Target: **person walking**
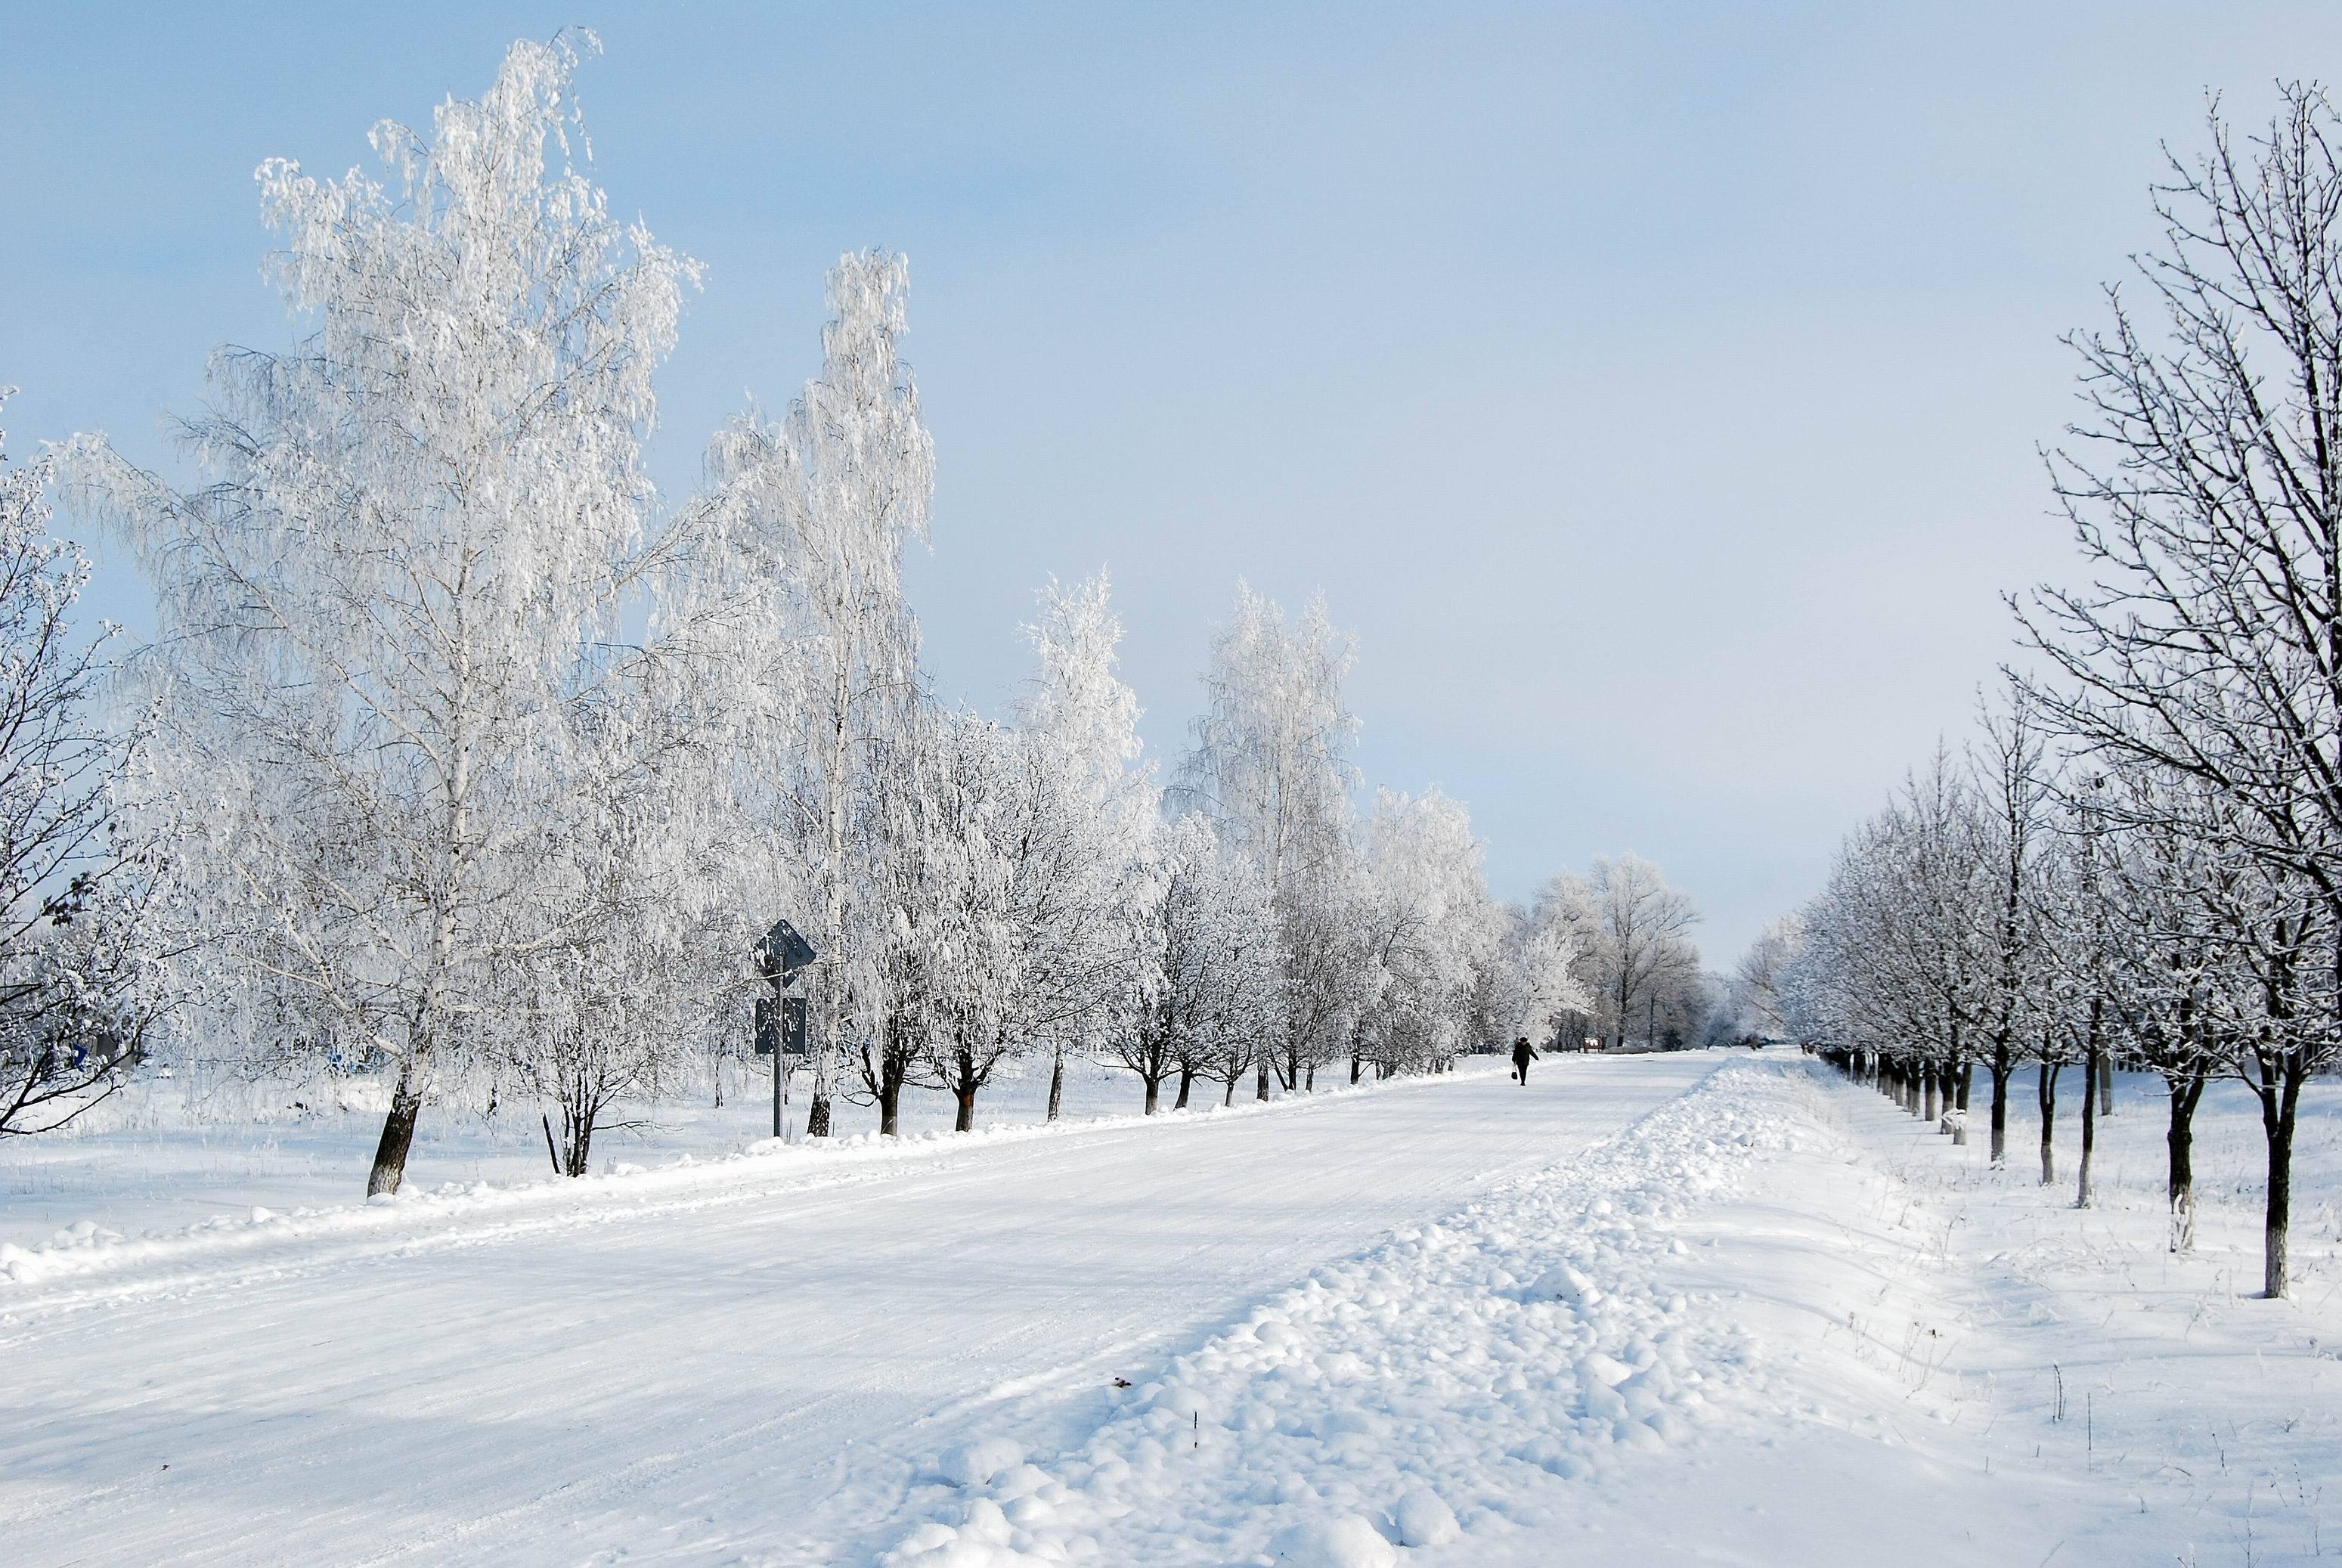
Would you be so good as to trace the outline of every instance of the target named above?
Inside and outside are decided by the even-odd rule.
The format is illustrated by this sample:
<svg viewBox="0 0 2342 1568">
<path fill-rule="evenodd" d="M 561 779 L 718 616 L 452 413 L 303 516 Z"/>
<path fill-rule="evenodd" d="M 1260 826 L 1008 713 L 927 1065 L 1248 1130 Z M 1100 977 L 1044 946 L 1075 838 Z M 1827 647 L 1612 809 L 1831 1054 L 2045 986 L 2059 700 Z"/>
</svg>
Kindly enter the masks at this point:
<svg viewBox="0 0 2342 1568">
<path fill-rule="evenodd" d="M 1512 1053 L 1515 1077 L 1521 1085 L 1526 1085 L 1528 1064 L 1538 1054 L 1527 1037 L 1522 1036 L 1516 1039 Z"/>
</svg>

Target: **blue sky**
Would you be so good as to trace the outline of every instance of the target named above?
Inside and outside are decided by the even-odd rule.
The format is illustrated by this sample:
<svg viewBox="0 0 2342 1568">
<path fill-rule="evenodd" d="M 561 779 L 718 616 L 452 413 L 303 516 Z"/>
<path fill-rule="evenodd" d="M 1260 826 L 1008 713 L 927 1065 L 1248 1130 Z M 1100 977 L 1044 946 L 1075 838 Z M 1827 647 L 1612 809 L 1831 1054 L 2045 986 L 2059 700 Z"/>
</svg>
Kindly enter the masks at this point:
<svg viewBox="0 0 2342 1568">
<path fill-rule="evenodd" d="M 935 553 L 913 574 L 933 665 L 946 693 L 995 706 L 1025 671 L 1015 627 L 1044 577 L 1112 568 L 1153 754 L 1178 749 L 1206 635 L 1239 574 L 1293 605 L 1318 588 L 1361 644 L 1353 692 L 1370 782 L 1443 787 L 1472 805 L 1499 894 L 1526 896 L 1550 870 L 1627 848 L 1658 860 L 1709 912 L 1701 944 L 1717 965 L 1817 884 L 1837 838 L 1967 713 L 2011 643 L 1998 593 L 2067 569 L 2035 453 L 2068 418 L 2072 367 L 2057 335 L 2103 319 L 2099 291 L 2155 234 L 2146 195 L 2163 143 L 2198 148 L 2207 88 L 2257 122 L 2277 77 L 2332 71 L 2342 11 L 2327 5 L 1154 7 L 449 5 L 72 8 L 0 0 L 0 359 L 13 450 L 86 428 L 160 463 L 164 412 L 195 404 L 208 349 L 290 335 L 267 288 L 251 171 L 275 154 L 333 174 L 366 158 L 366 126 L 483 90 L 511 38 L 590 25 L 606 49 L 580 79 L 599 175 L 616 205 L 709 266 L 666 378 L 656 473 L 680 493 L 709 431 L 749 393 L 780 404 L 816 366 L 823 269 L 845 248 L 885 244 L 912 258 L 912 355 L 939 452 Z M 135 624 L 138 587 L 109 568 L 98 602 Z"/>
</svg>

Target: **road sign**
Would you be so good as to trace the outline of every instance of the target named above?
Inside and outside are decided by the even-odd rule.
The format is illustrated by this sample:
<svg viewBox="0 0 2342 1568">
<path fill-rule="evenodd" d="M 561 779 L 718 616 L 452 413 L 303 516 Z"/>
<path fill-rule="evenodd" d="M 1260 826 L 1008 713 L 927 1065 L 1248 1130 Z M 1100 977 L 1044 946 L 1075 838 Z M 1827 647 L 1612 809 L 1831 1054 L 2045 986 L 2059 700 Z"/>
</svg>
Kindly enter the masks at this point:
<svg viewBox="0 0 2342 1568">
<path fill-rule="evenodd" d="M 786 986 L 798 971 L 812 964 L 819 954 L 786 918 L 776 923 L 756 948 L 760 969 L 767 980 L 777 988 Z"/>
<path fill-rule="evenodd" d="M 792 994 L 777 998 L 757 998 L 755 1003 L 755 1055 L 772 1056 L 776 1049 L 786 1056 L 802 1056 L 808 1054 L 806 998 Z"/>
</svg>

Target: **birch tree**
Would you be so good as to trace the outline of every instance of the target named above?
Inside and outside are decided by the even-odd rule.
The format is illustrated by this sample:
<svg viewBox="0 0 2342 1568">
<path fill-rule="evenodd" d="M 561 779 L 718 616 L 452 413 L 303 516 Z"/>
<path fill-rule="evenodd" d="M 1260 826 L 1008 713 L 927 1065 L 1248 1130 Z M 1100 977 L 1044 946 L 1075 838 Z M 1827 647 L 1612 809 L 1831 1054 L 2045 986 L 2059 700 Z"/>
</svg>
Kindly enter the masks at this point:
<svg viewBox="0 0 2342 1568">
<path fill-rule="evenodd" d="M 1380 976 L 1366 1012 L 1362 1039 L 1381 1076 L 1442 1067 L 1468 1044 L 1473 1000 L 1482 965 L 1493 958 L 1498 931 L 1482 873 L 1482 852 L 1463 806 L 1434 789 L 1419 796 L 1380 790 L 1365 834 L 1363 927 L 1369 934 L 1369 959 Z"/>
<path fill-rule="evenodd" d="M 918 626 L 903 594 L 901 574 L 906 547 L 926 542 L 934 470 L 932 441 L 921 420 L 916 384 L 899 352 L 906 324 L 907 264 L 900 255 L 874 252 L 844 256 L 830 275 L 821 373 L 777 423 L 751 411 L 736 418 L 716 440 L 707 460 L 725 547 L 741 559 L 731 634 L 754 650 L 747 664 L 794 684 L 797 750 L 776 796 L 788 820 L 776 826 L 802 844 L 810 867 L 822 958 L 812 979 L 816 1013 L 808 1134 L 826 1137 L 854 1024 L 846 973 L 849 904 L 856 879 L 873 874 L 856 857 L 881 839 L 856 814 L 874 794 L 867 774 L 887 740 L 909 733 L 921 704 Z"/>
<path fill-rule="evenodd" d="M 1140 769 L 1136 697 L 1115 671 L 1123 630 L 1111 607 L 1109 584 L 1104 574 L 1067 587 L 1052 580 L 1039 594 L 1039 616 L 1023 629 L 1039 664 L 1033 684 L 1018 709 L 1016 726 L 1026 787 L 1020 876 L 1027 951 L 1036 959 L 1029 1025 L 1052 1054 L 1046 1117 L 1056 1120 L 1061 1109 L 1066 1054 L 1100 1044 L 1132 984 L 1129 924 L 1138 918 L 1137 862 L 1156 825 L 1159 794 L 1149 773 Z"/>
<path fill-rule="evenodd" d="M 1208 817 L 1193 813 L 1165 827 L 1142 859 L 1138 885 L 1145 890 L 1138 920 L 1125 928 L 1132 944 L 1130 1006 L 1106 1043 L 1106 1059 L 1140 1078 L 1146 1114 L 1156 1114 L 1166 1079 L 1177 1077 L 1176 1110 L 1187 1108 L 1194 1082 L 1223 1061 L 1244 1062 L 1248 1047 L 1276 1027 L 1282 1017 L 1277 927 L 1273 903 L 1250 860 L 1223 847 Z"/>
<path fill-rule="evenodd" d="M 531 924 L 566 935 L 524 955 L 510 968 L 518 995 L 505 1020 L 505 1064 L 519 1084 L 558 1110 L 557 1130 L 547 1117 L 555 1165 L 570 1177 L 586 1174 L 597 1133 L 643 1124 L 617 1106 L 668 1094 L 760 984 L 746 963 L 743 926 L 724 880 L 724 820 L 707 748 L 638 684 L 625 682 L 575 715 L 564 815 L 546 824 L 530 857 L 536 871 L 516 894 L 537 906 Z"/>
<path fill-rule="evenodd" d="M 514 45 L 485 96 L 442 103 L 427 135 L 385 121 L 370 134 L 383 173 L 320 180 L 283 158 L 258 171 L 264 217 L 283 240 L 267 270 L 310 335 L 287 352 L 223 348 L 210 362 L 211 404 L 179 430 L 210 482 L 183 493 L 91 443 L 81 449 L 83 492 L 126 533 L 158 596 L 159 639 L 138 660 L 158 699 L 157 762 L 201 838 L 188 853 L 216 870 L 225 944 L 245 972 L 298 990 L 329 1026 L 387 1060 L 391 1096 L 367 1190 L 398 1188 L 420 1111 L 443 1066 L 479 1044 L 511 1003 L 506 971 L 566 935 L 527 920 L 525 845 L 565 810 L 557 754 L 570 711 L 610 676 L 629 611 L 665 563 L 639 449 L 656 414 L 651 375 L 670 347 L 695 265 L 616 218 L 582 166 L 582 128 L 570 87 L 579 49 L 566 39 Z"/>
<path fill-rule="evenodd" d="M 1287 1019 L 1255 1061 L 1257 1098 L 1267 1099 L 1272 1069 L 1288 1090 L 1297 1087 L 1311 1061 L 1326 1059 L 1341 1044 L 1349 972 L 1338 952 L 1342 933 L 1320 915 L 1341 896 L 1356 772 L 1349 758 L 1358 724 L 1345 704 L 1342 685 L 1355 658 L 1351 639 L 1335 630 L 1322 597 L 1311 600 L 1297 627 L 1288 625 L 1281 607 L 1238 582 L 1234 617 L 1216 632 L 1204 679 L 1206 710 L 1196 721 L 1175 802 L 1180 809 L 1202 809 L 1214 819 L 1223 841 L 1257 866 L 1278 907 L 1286 954 Z"/>
</svg>

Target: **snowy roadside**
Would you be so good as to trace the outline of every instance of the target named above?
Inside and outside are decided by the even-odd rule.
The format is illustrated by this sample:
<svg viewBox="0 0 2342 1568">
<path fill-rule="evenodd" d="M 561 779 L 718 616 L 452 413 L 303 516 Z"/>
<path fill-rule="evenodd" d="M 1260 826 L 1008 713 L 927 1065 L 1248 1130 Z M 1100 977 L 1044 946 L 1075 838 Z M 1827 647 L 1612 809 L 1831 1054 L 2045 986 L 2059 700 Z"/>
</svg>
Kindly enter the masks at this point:
<svg viewBox="0 0 2342 1568">
<path fill-rule="evenodd" d="M 2342 1084 L 2314 1084 L 2305 1102 L 2297 1152 L 2294 1299 L 2260 1299 L 2260 1134 L 2255 1108 L 2228 1084 L 2197 1111 L 2198 1223 L 2192 1253 L 2168 1252 L 2160 1085 L 2144 1076 L 2126 1083 L 2121 1114 L 2100 1121 L 2093 1209 L 2074 1210 L 2069 1147 L 2055 1184 L 2039 1183 L 2038 1120 L 2027 1094 L 2014 1097 L 2008 1169 L 1993 1171 L 1981 1138 L 1959 1149 L 1867 1091 L 1841 1085 L 1833 1096 L 1874 1174 L 1846 1221 L 1888 1289 L 1863 1309 L 1868 1353 L 1883 1360 L 1915 1302 L 1930 1298 L 1942 1339 L 1903 1363 L 1911 1383 L 1927 1384 L 1945 1420 L 1971 1438 L 1958 1463 L 1983 1473 L 1970 1513 L 2009 1505 L 2009 1488 L 1991 1479 L 2024 1474 L 2044 1549 L 2059 1548 L 2058 1563 L 2264 1563 L 2319 1558 L 2329 1528 L 2342 1543 L 2342 1261 L 2334 1243 L 2334 1178 L 2342 1152 Z M 2067 1105 L 2060 1134 L 2073 1137 L 2075 1111 Z"/>
<path fill-rule="evenodd" d="M 1734 1323 L 1674 1286 L 1669 1263 L 1687 1252 L 1675 1228 L 1690 1213 L 1736 1191 L 1759 1162 L 1826 1137 L 1810 1111 L 1816 1088 L 1795 1065 L 1737 1062 L 1569 1164 L 1506 1183 L 1440 1223 L 1406 1231 L 1365 1254 L 1324 1267 L 1124 1397 L 1125 1408 L 1077 1450 L 1029 1463 L 1009 1439 L 985 1439 L 938 1454 L 909 1512 L 927 1515 L 883 1557 L 890 1568 L 997 1568 L 1036 1563 L 1278 1563 L 1375 1568 L 1418 1547 L 1422 1562 L 1552 1561 L 1546 1550 L 1590 1488 L 1616 1486 L 1739 1409 L 1761 1384 L 1748 1338 Z"/>
<path fill-rule="evenodd" d="M 535 1224 L 587 1224 L 602 1214 L 635 1217 L 664 1208 L 679 1212 L 803 1189 L 877 1179 L 911 1167 L 934 1167 L 996 1148 L 1085 1135 L 1203 1128 L 1249 1116 L 1309 1114 L 1369 1094 L 1430 1091 L 1458 1080 L 1455 1074 L 1372 1082 L 1271 1100 L 1146 1115 L 1116 1114 L 1046 1123 L 989 1123 L 966 1134 L 926 1128 L 892 1139 L 869 1132 L 827 1143 L 752 1139 L 719 1154 L 680 1154 L 655 1166 L 622 1161 L 586 1177 L 443 1183 L 347 1204 L 247 1205 L 187 1225 L 129 1230 L 85 1220 L 59 1228 L 45 1245 L 0 1244 L 0 1307 L 14 1311 L 28 1303 L 6 1286 L 42 1286 L 153 1268 L 281 1258 L 325 1241 L 385 1239 L 405 1246 L 435 1231 Z M 1464 1076 L 1494 1076 L 1497 1064 L 1474 1059 L 1457 1070 Z"/>
</svg>

